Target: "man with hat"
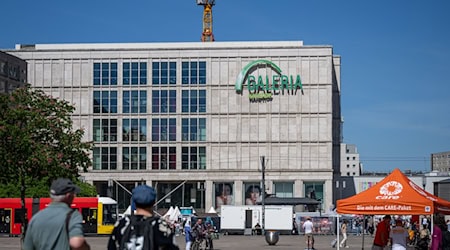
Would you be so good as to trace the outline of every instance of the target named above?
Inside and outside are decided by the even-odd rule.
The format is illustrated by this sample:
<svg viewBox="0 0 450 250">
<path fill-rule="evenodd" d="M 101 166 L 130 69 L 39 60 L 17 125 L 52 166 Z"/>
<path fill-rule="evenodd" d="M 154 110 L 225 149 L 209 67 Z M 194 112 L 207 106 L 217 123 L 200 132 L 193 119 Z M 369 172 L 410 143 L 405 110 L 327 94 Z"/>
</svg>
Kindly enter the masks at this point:
<svg viewBox="0 0 450 250">
<path fill-rule="evenodd" d="M 163 220 L 153 214 L 153 209 L 156 199 L 156 192 L 152 187 L 145 185 L 139 185 L 132 190 L 132 208 L 135 207 L 135 212 L 130 216 L 126 216 L 117 222 L 111 235 L 108 244 L 108 250 L 129 249 L 154 249 L 177 250 L 179 249 L 175 242 L 174 234 L 169 225 Z"/>
<path fill-rule="evenodd" d="M 307 216 L 305 221 L 302 226 L 303 227 L 306 240 L 307 248 L 308 250 L 311 249 L 315 250 L 314 245 L 314 239 L 313 234 L 314 226 L 311 220 L 311 217 Z"/>
<path fill-rule="evenodd" d="M 89 250 L 90 248 L 85 239 L 82 227 L 82 217 L 79 212 L 70 208 L 74 198 L 81 189 L 70 180 L 63 178 L 58 178 L 52 182 L 50 190 L 50 197 L 52 201 L 47 208 L 40 211 L 32 217 L 27 230 L 23 245 L 23 250 L 34 249 L 66 249 Z"/>
</svg>

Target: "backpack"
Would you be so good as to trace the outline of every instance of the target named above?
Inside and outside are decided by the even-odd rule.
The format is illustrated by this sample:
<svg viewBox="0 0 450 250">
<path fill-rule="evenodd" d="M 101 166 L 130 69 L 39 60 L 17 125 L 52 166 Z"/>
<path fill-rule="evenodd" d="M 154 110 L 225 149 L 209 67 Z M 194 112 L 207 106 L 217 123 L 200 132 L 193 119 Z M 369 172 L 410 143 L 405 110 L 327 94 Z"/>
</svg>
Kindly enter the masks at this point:
<svg viewBox="0 0 450 250">
<path fill-rule="evenodd" d="M 134 216 L 130 216 L 127 219 L 131 220 L 129 224 L 126 228 L 122 236 L 120 243 L 120 250 L 154 250 L 154 236 L 153 225 L 156 218 L 152 217 L 143 219 L 139 219 L 138 217 Z"/>
</svg>

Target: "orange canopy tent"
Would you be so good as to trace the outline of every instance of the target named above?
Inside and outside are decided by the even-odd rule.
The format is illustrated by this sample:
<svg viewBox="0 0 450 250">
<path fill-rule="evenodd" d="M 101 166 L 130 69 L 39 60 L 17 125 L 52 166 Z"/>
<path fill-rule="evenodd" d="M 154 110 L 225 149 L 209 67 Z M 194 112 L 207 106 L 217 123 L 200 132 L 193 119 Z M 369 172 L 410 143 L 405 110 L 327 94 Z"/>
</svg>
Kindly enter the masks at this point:
<svg viewBox="0 0 450 250">
<path fill-rule="evenodd" d="M 395 169 L 393 172 L 375 185 L 364 191 L 351 197 L 337 201 L 337 213 L 342 214 L 360 214 L 381 215 L 388 214 L 425 215 L 438 214 L 436 213 L 450 214 L 450 202 L 433 195 L 427 192 L 413 182 L 398 169 Z"/>
</svg>

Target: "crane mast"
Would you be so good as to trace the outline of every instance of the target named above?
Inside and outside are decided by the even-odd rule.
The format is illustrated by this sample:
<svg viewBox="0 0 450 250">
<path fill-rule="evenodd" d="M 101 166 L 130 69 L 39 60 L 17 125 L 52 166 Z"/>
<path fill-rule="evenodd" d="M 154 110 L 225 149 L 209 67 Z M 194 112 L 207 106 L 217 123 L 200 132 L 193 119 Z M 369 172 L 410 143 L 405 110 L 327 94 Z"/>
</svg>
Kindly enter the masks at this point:
<svg viewBox="0 0 450 250">
<path fill-rule="evenodd" d="M 203 26 L 201 40 L 203 42 L 213 42 L 214 40 L 213 29 L 212 24 L 213 26 L 212 12 L 212 8 L 215 4 L 215 0 L 197 0 L 197 5 L 201 5 L 204 7 L 203 16 Z"/>
</svg>

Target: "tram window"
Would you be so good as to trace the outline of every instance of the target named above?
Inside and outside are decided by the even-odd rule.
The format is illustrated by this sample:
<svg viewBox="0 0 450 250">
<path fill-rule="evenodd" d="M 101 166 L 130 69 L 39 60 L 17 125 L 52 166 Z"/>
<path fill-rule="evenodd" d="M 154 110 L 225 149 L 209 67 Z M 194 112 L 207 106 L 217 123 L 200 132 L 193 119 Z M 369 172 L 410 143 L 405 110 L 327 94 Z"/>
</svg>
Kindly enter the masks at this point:
<svg viewBox="0 0 450 250">
<path fill-rule="evenodd" d="M 116 213 L 117 205 L 115 204 L 103 204 L 103 224 L 113 224 L 116 222 L 117 216 L 116 218 Z"/>
<path fill-rule="evenodd" d="M 25 213 L 25 209 L 15 209 L 14 212 L 14 223 L 18 224 L 21 223 L 22 223 L 22 219 Z"/>
</svg>

